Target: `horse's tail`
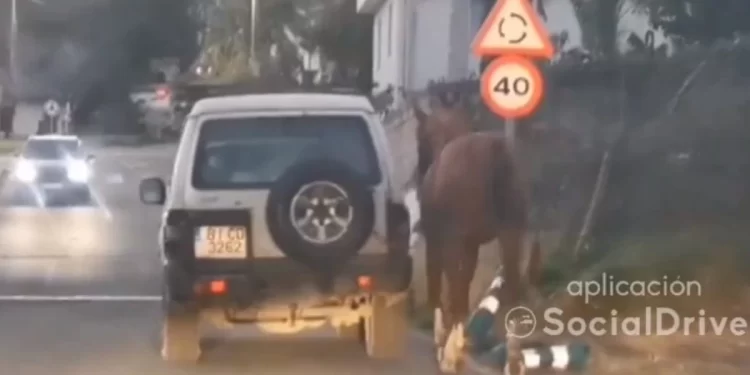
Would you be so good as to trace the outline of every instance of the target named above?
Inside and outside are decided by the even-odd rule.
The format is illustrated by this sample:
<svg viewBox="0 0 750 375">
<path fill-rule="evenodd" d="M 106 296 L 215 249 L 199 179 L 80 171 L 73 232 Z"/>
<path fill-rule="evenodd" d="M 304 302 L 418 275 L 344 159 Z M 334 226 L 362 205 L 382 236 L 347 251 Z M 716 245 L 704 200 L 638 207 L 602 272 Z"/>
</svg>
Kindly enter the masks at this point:
<svg viewBox="0 0 750 375">
<path fill-rule="evenodd" d="M 501 225 L 508 226 L 512 226 L 520 230 L 526 231 L 528 224 L 528 201 L 526 192 L 523 187 L 518 168 L 514 160 L 512 155 L 504 141 L 500 140 L 493 143 L 493 154 L 491 178 L 491 186 L 493 206 L 493 210 L 497 220 Z"/>
<path fill-rule="evenodd" d="M 525 246 L 529 227 L 529 203 L 527 193 L 517 165 L 514 160 L 513 156 L 504 141 L 493 142 L 493 161 L 491 177 L 492 183 L 492 195 L 493 210 L 499 225 L 505 231 L 509 230 L 511 235 L 508 247 L 503 243 L 502 259 L 506 266 L 509 273 L 506 277 L 510 280 L 517 279 L 521 283 L 522 274 L 526 274 L 526 282 L 532 285 L 538 285 L 540 281 L 543 267 L 543 256 L 538 233 L 533 237 L 530 249 Z M 528 254 L 525 270 L 523 268 L 523 253 Z M 519 267 L 508 265 L 517 263 Z"/>
<path fill-rule="evenodd" d="M 542 251 L 539 233 L 537 231 L 532 240 L 531 249 L 531 253 L 530 253 L 526 271 L 527 277 L 531 284 L 537 286 L 541 284 L 544 265 L 544 261 Z"/>
</svg>

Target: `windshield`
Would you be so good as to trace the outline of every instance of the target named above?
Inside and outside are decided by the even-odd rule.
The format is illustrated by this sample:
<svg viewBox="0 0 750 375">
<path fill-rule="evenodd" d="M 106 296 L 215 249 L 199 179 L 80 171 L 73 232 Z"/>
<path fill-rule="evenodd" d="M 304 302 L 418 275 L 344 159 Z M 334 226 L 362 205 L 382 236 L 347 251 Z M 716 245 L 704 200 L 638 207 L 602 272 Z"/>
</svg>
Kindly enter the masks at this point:
<svg viewBox="0 0 750 375">
<path fill-rule="evenodd" d="M 259 188 L 266 187 L 278 179 L 287 168 L 301 161 L 324 158 L 344 163 L 361 176 L 366 183 L 375 184 L 380 180 L 379 167 L 366 121 L 360 116 L 305 116 L 301 117 L 261 117 L 213 120 L 202 122 L 197 148 L 193 178 L 193 186 L 199 189 L 237 189 L 255 187 Z"/>
<path fill-rule="evenodd" d="M 74 157 L 78 157 L 80 152 L 79 147 L 79 142 L 76 140 L 30 140 L 24 149 L 22 156 L 25 158 L 35 160 L 59 160 Z"/>
</svg>

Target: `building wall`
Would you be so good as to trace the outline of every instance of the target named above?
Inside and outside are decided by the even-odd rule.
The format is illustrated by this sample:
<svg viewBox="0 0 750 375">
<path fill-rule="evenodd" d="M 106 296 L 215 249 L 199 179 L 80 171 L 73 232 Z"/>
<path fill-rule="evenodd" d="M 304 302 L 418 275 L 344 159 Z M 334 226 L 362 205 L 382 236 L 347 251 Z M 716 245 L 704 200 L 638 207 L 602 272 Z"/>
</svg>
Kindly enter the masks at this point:
<svg viewBox="0 0 750 375">
<path fill-rule="evenodd" d="M 28 136 L 36 133 L 39 121 L 42 117 L 43 113 L 42 103 L 24 102 L 19 102 L 16 107 L 16 111 L 13 123 L 14 133 L 18 136 Z"/>
<path fill-rule="evenodd" d="M 411 37 L 413 44 L 408 61 L 409 79 L 407 83 L 407 89 L 418 90 L 425 87 L 429 80 L 443 77 L 448 74 L 449 69 L 451 34 L 451 14 L 454 0 L 418 0 L 415 4 L 412 14 L 412 33 Z"/>
<path fill-rule="evenodd" d="M 412 90 L 419 90 L 424 88 L 431 79 L 457 79 L 464 78 L 478 69 L 478 61 L 469 55 L 469 46 L 483 19 L 481 0 L 385 0 L 374 14 L 373 57 L 373 79 L 378 85 L 374 90 L 376 94 L 390 86 Z"/>
<path fill-rule="evenodd" d="M 379 92 L 385 89 L 390 85 L 397 87 L 402 86 L 403 66 L 404 58 L 403 53 L 405 36 L 404 29 L 404 13 L 407 5 L 405 1 L 388 0 L 384 2 L 377 12 L 374 17 L 373 50 L 373 79 L 377 86 L 375 91 Z"/>
<path fill-rule="evenodd" d="M 422 90 L 429 81 L 442 79 L 453 80 L 461 79 L 477 73 L 479 68 L 479 60 L 472 55 L 470 46 L 486 15 L 485 0 L 415 0 L 413 9 L 410 15 L 412 22 L 409 36 L 413 43 L 408 60 L 408 74 L 407 87 L 411 90 Z"/>
</svg>

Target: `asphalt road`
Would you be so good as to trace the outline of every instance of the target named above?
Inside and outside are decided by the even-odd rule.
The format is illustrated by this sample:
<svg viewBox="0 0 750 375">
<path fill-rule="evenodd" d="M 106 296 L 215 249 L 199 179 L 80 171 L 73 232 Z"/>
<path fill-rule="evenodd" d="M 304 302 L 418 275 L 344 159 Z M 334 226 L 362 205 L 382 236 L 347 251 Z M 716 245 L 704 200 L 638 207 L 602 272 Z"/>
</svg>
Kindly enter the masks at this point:
<svg viewBox="0 0 750 375">
<path fill-rule="evenodd" d="M 28 375 L 140 374 L 311 374 L 434 374 L 429 340 L 415 332 L 408 359 L 387 364 L 368 360 L 356 343 L 335 339 L 331 332 L 314 332 L 302 337 L 278 338 L 265 337 L 251 330 L 225 332 L 208 330 L 204 360 L 196 368 L 177 368 L 161 362 L 158 353 L 159 313 L 159 264 L 156 245 L 156 234 L 160 212 L 159 208 L 142 206 L 137 200 L 137 183 L 143 176 L 169 175 L 174 150 L 163 145 L 137 149 L 109 149 L 96 151 L 96 176 L 92 185 L 95 201 L 90 207 L 63 207 L 42 209 L 34 207 L 14 207 L 7 194 L 0 192 L 0 361 L 3 373 Z"/>
</svg>

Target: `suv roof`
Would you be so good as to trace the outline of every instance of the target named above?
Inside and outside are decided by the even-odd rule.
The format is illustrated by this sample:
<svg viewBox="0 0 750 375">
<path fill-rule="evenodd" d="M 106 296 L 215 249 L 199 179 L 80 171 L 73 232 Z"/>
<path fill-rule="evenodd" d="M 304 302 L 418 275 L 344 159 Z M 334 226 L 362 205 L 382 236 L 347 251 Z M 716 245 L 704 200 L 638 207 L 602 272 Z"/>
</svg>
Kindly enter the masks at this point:
<svg viewBox="0 0 750 375">
<path fill-rule="evenodd" d="M 197 102 L 191 111 L 191 115 L 196 115 L 242 111 L 289 110 L 317 110 L 321 109 L 338 110 L 352 110 L 370 112 L 375 112 L 368 98 L 360 95 L 321 93 L 274 93 L 272 94 L 255 94 L 226 96 L 203 99 Z"/>
</svg>

